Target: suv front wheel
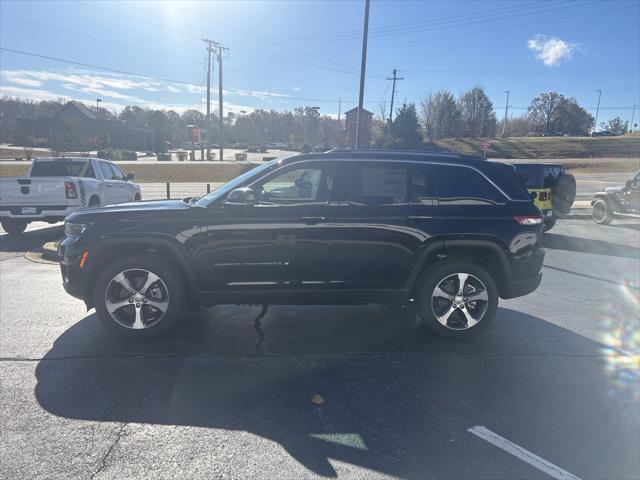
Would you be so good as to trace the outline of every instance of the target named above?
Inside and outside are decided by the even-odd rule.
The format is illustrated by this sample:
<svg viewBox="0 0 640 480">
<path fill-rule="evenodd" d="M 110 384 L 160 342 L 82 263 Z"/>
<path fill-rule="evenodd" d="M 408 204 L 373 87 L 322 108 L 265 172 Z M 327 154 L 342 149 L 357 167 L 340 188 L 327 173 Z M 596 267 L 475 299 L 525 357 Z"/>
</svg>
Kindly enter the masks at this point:
<svg viewBox="0 0 640 480">
<path fill-rule="evenodd" d="M 491 275 L 482 267 L 469 263 L 447 262 L 425 272 L 422 276 L 418 286 L 417 305 L 420 318 L 424 326 L 434 333 L 447 338 L 465 339 L 477 334 L 486 328 L 495 315 L 498 303 L 498 291 Z"/>
<path fill-rule="evenodd" d="M 93 297 L 94 304 L 99 318 L 106 327 L 120 335 L 132 337 L 147 337 L 154 336 L 170 328 L 176 321 L 180 314 L 184 297 L 184 291 L 180 281 L 180 275 L 175 269 L 151 255 L 132 255 L 112 263 L 101 273 L 96 282 Z"/>
</svg>

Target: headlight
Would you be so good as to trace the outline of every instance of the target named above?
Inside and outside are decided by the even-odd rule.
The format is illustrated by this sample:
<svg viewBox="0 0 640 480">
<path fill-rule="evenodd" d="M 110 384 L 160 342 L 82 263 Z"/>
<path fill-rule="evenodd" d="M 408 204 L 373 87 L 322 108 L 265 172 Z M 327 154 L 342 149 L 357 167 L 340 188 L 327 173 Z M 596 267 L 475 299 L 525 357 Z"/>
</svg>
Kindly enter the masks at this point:
<svg viewBox="0 0 640 480">
<path fill-rule="evenodd" d="M 75 223 L 65 222 L 64 228 L 66 236 L 79 236 L 83 234 L 91 225 L 91 223 Z"/>
</svg>

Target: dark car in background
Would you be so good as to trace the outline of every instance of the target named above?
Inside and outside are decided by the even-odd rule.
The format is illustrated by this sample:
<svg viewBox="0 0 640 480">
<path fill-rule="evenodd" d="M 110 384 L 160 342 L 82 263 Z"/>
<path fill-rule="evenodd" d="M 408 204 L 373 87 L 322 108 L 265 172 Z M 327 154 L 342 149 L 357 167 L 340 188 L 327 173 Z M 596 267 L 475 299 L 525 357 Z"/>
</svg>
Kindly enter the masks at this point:
<svg viewBox="0 0 640 480">
<path fill-rule="evenodd" d="M 563 165 L 555 163 L 516 163 L 514 167 L 519 177 L 531 195 L 536 206 L 540 209 L 544 216 L 545 231 L 549 230 L 555 226 L 557 219 L 569 213 L 576 196 L 576 182 L 573 175 L 567 174 Z"/>
<path fill-rule="evenodd" d="M 459 155 L 393 151 L 334 151 L 322 154 L 298 154 L 259 165 L 200 199 L 145 202 L 92 209 L 68 216 L 59 250 L 64 289 L 97 310 L 98 316 L 107 327 L 123 335 L 140 337 L 158 334 L 180 321 L 185 305 L 244 304 L 361 304 L 372 303 L 414 305 L 423 324 L 434 333 L 451 338 L 467 338 L 485 329 L 495 315 L 499 300 L 528 294 L 540 285 L 544 252 L 540 247 L 544 219 L 510 165 Z"/>
<path fill-rule="evenodd" d="M 592 217 L 595 222 L 599 224 L 609 224 L 616 218 L 640 218 L 640 171 L 638 171 L 631 180 L 629 180 L 623 185 L 604 188 L 602 192 L 596 193 L 594 198 L 591 203 L 592 207 Z"/>
</svg>

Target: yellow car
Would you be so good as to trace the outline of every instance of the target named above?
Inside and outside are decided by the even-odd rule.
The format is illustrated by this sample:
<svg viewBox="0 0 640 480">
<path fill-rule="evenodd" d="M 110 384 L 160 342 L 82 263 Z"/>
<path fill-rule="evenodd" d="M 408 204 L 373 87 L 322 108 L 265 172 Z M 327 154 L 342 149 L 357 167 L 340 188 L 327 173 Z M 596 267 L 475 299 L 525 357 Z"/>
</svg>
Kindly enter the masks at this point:
<svg viewBox="0 0 640 480">
<path fill-rule="evenodd" d="M 570 212 L 576 193 L 576 184 L 574 176 L 566 173 L 563 164 L 545 163 L 513 164 L 517 174 L 521 179 L 534 200 L 534 204 L 540 209 L 544 216 L 545 231 L 551 230 L 558 219 Z"/>
</svg>

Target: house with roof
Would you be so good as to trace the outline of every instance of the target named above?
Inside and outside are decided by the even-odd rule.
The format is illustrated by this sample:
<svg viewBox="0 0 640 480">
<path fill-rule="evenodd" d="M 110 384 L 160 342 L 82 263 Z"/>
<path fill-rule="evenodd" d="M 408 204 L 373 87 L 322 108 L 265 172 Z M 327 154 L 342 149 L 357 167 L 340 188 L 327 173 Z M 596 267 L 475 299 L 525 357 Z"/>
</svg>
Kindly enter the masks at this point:
<svg viewBox="0 0 640 480">
<path fill-rule="evenodd" d="M 355 146 L 356 130 L 359 137 L 357 147 L 362 148 L 366 148 L 369 146 L 371 139 L 371 133 L 373 121 L 373 113 L 363 108 L 361 110 L 359 106 L 345 112 L 346 124 L 346 136 L 347 146 L 351 147 Z M 358 112 L 360 109 L 360 124 L 359 129 L 357 128 L 358 120 Z"/>
<path fill-rule="evenodd" d="M 120 120 L 99 118 L 95 111 L 88 108 L 80 102 L 70 101 L 65 104 L 54 116 L 18 119 L 18 125 L 24 138 L 44 138 L 53 148 L 63 150 L 93 150 L 101 148 L 120 148 L 139 151 L 162 151 L 164 139 L 152 129 L 145 126 L 135 125 Z"/>
</svg>

